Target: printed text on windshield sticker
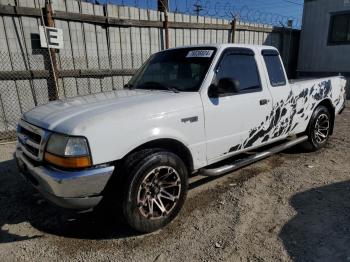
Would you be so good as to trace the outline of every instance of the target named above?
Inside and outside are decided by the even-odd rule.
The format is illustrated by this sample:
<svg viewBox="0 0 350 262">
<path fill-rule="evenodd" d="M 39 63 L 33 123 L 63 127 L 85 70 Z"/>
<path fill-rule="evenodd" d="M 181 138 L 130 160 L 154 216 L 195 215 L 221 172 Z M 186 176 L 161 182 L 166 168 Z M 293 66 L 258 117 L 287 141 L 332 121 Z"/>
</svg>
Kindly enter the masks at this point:
<svg viewBox="0 0 350 262">
<path fill-rule="evenodd" d="M 212 53 L 213 55 L 213 50 L 192 50 L 191 52 L 190 50 L 186 57 L 189 58 L 198 57 L 207 58 L 211 57 Z"/>
</svg>

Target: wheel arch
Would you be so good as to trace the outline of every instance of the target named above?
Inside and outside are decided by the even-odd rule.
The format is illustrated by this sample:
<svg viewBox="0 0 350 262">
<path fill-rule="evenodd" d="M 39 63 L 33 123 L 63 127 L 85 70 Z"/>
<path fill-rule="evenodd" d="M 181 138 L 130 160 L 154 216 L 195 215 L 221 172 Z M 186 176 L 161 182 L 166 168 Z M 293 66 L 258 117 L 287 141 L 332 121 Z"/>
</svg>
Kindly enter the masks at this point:
<svg viewBox="0 0 350 262">
<path fill-rule="evenodd" d="M 183 143 L 176 139 L 170 138 L 158 138 L 144 143 L 131 150 L 131 151 L 124 155 L 124 157 L 120 159 L 113 162 L 116 167 L 115 171 L 107 183 L 102 193 L 106 197 L 101 206 L 104 207 L 109 205 L 110 201 L 110 197 L 113 192 L 118 192 L 117 198 L 121 198 L 125 188 L 125 183 L 127 176 L 125 176 L 124 171 L 125 166 L 124 165 L 125 161 L 127 161 L 128 157 L 137 152 L 148 149 L 159 149 L 163 150 L 168 151 L 177 155 L 184 163 L 187 168 L 189 175 L 194 169 L 194 164 L 192 155 L 188 147 Z"/>
<path fill-rule="evenodd" d="M 171 138 L 159 138 L 144 143 L 140 145 L 125 155 L 122 160 L 126 158 L 131 154 L 144 149 L 148 149 L 157 148 L 165 150 L 173 153 L 177 155 L 185 164 L 189 171 L 190 172 L 194 170 L 194 164 L 192 155 L 188 147 L 184 144 L 178 140 Z"/>
</svg>

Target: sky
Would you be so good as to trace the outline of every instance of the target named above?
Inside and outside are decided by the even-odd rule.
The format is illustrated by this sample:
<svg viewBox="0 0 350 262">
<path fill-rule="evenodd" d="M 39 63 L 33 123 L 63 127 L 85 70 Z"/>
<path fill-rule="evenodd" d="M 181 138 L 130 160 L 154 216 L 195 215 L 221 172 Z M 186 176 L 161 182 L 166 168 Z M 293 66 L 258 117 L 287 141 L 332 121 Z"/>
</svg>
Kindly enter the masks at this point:
<svg viewBox="0 0 350 262">
<path fill-rule="evenodd" d="M 263 21 L 271 22 L 273 24 L 279 24 L 283 20 L 293 19 L 297 23 L 301 23 L 304 0 L 169 0 L 170 10 L 175 11 L 194 14 L 194 5 L 199 4 L 203 9 L 200 13 L 202 15 L 208 15 L 218 17 L 223 17 L 227 18 L 234 14 L 240 13 L 243 20 L 249 18 L 254 22 Z M 121 4 L 155 9 L 157 5 L 157 0 L 97 0 L 101 3 L 109 2 L 110 3 Z"/>
</svg>

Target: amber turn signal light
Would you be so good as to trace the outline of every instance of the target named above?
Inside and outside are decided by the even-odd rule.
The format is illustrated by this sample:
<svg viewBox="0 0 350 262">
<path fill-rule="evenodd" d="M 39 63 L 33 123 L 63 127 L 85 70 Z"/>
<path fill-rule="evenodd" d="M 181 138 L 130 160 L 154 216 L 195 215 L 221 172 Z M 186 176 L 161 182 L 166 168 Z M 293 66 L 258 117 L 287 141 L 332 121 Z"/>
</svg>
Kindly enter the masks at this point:
<svg viewBox="0 0 350 262">
<path fill-rule="evenodd" d="M 45 155 L 44 159 L 48 162 L 59 167 L 68 168 L 75 168 L 73 169 L 80 168 L 86 168 L 91 166 L 92 165 L 90 156 L 70 157 L 65 157 L 59 156 L 46 152 Z"/>
</svg>

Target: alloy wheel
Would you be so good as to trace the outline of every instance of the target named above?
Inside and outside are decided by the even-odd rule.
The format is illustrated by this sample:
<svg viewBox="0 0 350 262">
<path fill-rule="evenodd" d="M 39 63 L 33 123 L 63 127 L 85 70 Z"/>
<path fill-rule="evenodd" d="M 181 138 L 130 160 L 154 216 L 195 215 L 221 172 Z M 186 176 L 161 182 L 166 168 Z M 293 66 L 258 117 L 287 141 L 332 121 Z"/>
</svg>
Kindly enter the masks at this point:
<svg viewBox="0 0 350 262">
<path fill-rule="evenodd" d="M 321 144 L 325 142 L 328 138 L 330 127 L 330 121 L 328 115 L 324 114 L 320 114 L 317 119 L 316 122 L 314 132 L 315 139 L 317 143 Z"/>
<path fill-rule="evenodd" d="M 168 166 L 162 166 L 155 168 L 146 175 L 140 185 L 137 196 L 137 203 L 140 213 L 145 217 L 149 219 L 159 219 L 163 218 L 169 214 L 175 207 L 180 196 L 181 190 L 181 182 L 180 177 L 176 170 L 172 167 Z"/>
</svg>

